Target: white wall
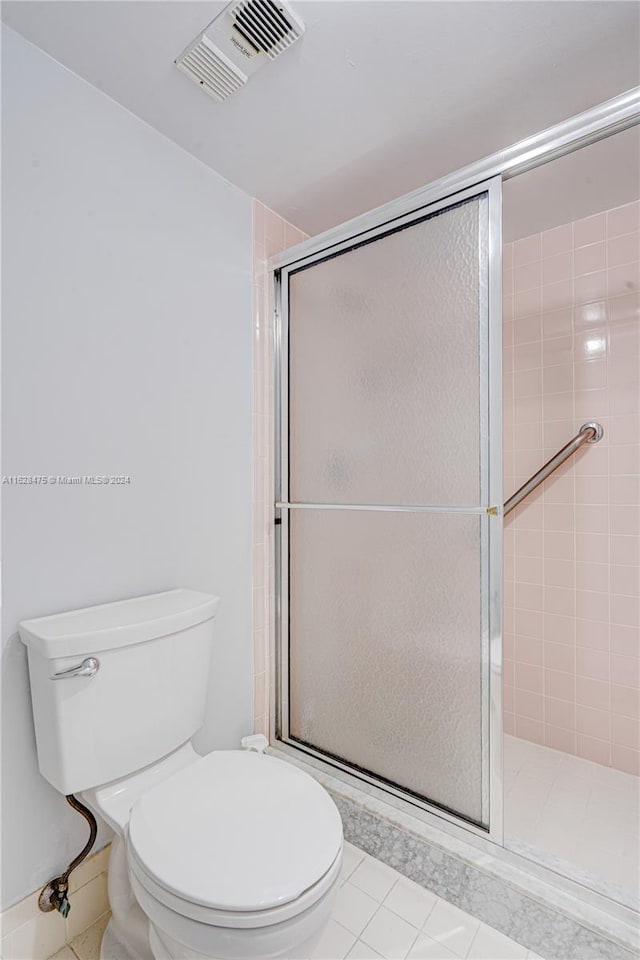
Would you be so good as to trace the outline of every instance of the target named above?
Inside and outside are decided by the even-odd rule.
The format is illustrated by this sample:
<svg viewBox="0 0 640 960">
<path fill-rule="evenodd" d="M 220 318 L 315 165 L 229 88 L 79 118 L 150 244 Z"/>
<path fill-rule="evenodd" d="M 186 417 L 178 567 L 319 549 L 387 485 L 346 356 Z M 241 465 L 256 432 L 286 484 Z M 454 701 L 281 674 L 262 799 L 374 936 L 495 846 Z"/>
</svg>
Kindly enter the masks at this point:
<svg viewBox="0 0 640 960">
<path fill-rule="evenodd" d="M 129 474 L 130 487 L 3 486 L 4 609 L 2 631 L 2 709 L 3 907 L 12 903 L 63 869 L 85 840 L 86 826 L 38 773 L 24 649 L 15 633 L 20 619 L 183 585 L 221 595 L 207 723 L 196 744 L 202 751 L 235 744 L 252 727 L 251 596 L 251 200 L 131 114 L 7 29 L 3 30 L 3 374 L 4 475 Z"/>
</svg>

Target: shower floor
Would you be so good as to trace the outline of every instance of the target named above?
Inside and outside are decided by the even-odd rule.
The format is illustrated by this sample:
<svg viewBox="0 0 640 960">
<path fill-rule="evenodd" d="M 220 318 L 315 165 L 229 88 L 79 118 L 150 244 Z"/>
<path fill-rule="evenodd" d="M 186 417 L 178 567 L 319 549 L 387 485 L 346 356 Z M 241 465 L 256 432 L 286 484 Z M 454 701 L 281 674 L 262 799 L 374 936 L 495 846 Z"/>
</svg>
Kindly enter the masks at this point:
<svg viewBox="0 0 640 960">
<path fill-rule="evenodd" d="M 636 908 L 640 891 L 640 780 L 634 776 L 512 736 L 505 736 L 504 762 L 505 800 L 505 840 L 508 847 Z"/>
</svg>

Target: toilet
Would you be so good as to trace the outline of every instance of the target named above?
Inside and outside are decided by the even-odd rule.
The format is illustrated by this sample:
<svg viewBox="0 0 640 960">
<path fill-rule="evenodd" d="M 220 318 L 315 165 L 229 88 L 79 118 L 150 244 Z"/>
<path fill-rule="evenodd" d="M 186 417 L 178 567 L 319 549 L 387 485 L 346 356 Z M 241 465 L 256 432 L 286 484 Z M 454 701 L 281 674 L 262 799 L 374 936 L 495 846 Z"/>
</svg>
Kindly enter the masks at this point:
<svg viewBox="0 0 640 960">
<path fill-rule="evenodd" d="M 63 795 L 76 794 L 115 830 L 107 881 L 112 916 L 103 937 L 102 960 L 301 958 L 307 956 L 329 917 L 342 863 L 343 834 L 339 812 L 329 795 L 316 781 L 295 766 L 259 751 L 222 749 L 200 757 L 190 743 L 204 719 L 217 597 L 188 590 L 171 591 L 21 622 L 19 635 L 27 647 L 39 766 L 42 775 Z"/>
</svg>

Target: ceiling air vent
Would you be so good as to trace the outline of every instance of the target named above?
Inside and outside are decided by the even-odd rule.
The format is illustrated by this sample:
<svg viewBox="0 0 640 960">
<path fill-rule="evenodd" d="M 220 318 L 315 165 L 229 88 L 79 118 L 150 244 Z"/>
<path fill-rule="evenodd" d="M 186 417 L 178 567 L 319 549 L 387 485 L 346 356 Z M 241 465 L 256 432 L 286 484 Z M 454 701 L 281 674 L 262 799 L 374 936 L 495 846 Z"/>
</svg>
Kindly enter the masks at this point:
<svg viewBox="0 0 640 960">
<path fill-rule="evenodd" d="M 176 62 L 179 69 L 200 85 L 208 93 L 218 99 L 223 100 L 247 82 L 247 77 L 223 52 L 203 34 Z"/>
<path fill-rule="evenodd" d="M 175 61 L 178 68 L 214 98 L 223 100 L 246 83 L 249 77 L 263 65 L 276 58 L 301 37 L 305 29 L 304 24 L 284 0 L 236 0 L 224 9 Z"/>
<path fill-rule="evenodd" d="M 259 51 L 264 52 L 269 59 L 273 60 L 299 38 L 304 31 L 304 24 L 282 3 L 273 2 L 273 0 L 240 0 L 229 10 L 235 21 L 235 27 L 241 35 Z"/>
</svg>

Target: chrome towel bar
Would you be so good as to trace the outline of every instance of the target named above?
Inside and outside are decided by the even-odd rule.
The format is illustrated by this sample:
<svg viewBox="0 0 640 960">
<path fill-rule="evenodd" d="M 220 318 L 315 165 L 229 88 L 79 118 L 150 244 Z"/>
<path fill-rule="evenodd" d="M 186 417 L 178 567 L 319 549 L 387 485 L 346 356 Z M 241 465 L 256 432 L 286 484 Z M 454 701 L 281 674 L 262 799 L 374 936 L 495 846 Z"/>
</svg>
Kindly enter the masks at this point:
<svg viewBox="0 0 640 960">
<path fill-rule="evenodd" d="M 507 516 L 524 499 L 585 443 L 597 443 L 604 435 L 604 428 L 598 422 L 587 422 L 581 426 L 579 432 L 556 454 L 504 503 L 504 516 Z"/>
</svg>

